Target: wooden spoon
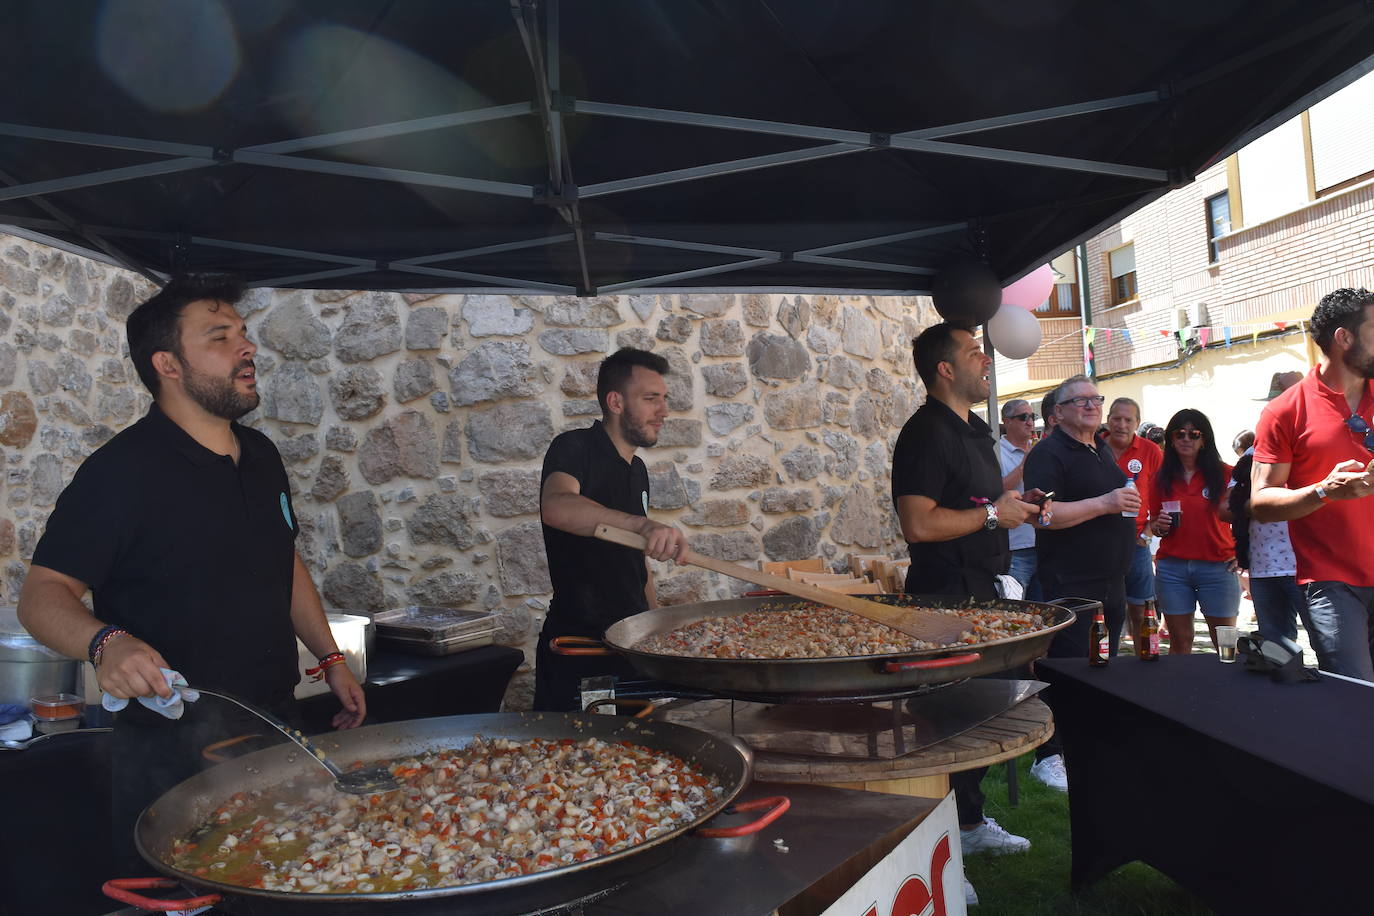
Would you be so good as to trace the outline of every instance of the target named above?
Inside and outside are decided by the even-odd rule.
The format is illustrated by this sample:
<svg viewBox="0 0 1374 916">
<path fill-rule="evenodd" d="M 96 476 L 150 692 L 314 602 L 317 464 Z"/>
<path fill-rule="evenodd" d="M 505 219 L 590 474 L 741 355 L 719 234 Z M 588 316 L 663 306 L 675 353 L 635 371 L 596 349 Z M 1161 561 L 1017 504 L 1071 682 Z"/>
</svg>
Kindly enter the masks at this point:
<svg viewBox="0 0 1374 916">
<path fill-rule="evenodd" d="M 900 631 L 917 639 L 939 645 L 956 642 L 971 626 L 970 622 L 955 616 L 917 608 L 892 606 L 819 588 L 805 583 L 769 574 L 737 564 L 708 557 L 686 550 L 679 563 L 701 567 L 761 586 L 853 613 Z M 647 541 L 637 533 L 603 524 L 596 527 L 595 536 L 603 540 L 640 550 L 646 547 Z"/>
</svg>

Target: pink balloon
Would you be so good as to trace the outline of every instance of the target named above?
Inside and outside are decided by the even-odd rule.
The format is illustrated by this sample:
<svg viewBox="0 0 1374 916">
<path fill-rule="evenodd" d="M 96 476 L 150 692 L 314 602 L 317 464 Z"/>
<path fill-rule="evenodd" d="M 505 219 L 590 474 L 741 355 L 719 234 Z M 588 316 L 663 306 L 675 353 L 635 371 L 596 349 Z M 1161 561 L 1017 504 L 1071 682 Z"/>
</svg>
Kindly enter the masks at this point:
<svg viewBox="0 0 1374 916">
<path fill-rule="evenodd" d="M 1031 310 L 1043 303 L 1050 296 L 1054 286 L 1054 274 L 1050 265 L 1045 264 L 1003 289 L 1002 303 Z"/>
</svg>

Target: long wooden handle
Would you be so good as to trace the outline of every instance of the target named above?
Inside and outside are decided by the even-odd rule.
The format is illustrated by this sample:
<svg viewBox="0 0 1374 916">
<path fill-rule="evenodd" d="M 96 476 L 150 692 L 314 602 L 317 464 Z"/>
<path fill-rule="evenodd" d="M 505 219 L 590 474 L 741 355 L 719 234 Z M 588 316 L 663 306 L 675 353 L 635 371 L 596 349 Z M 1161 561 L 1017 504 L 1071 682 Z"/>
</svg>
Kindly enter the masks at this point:
<svg viewBox="0 0 1374 916">
<path fill-rule="evenodd" d="M 767 573 L 734 563 L 700 555 L 688 549 L 680 559 L 680 563 L 697 566 L 811 601 L 848 611 L 891 627 L 919 639 L 936 642 L 944 642 L 956 638 L 965 628 L 964 624 L 949 616 L 889 605 L 819 588 L 808 584 Z M 603 524 L 596 528 L 595 537 L 641 551 L 648 545 L 646 539 L 634 532 Z"/>
</svg>

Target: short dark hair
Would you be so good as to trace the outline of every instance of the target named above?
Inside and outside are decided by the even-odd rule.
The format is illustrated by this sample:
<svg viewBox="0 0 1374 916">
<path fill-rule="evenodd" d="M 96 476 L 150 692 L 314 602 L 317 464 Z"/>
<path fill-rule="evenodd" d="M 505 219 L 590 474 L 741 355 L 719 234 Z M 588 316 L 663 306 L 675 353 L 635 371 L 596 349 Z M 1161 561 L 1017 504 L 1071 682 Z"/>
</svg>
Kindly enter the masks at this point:
<svg viewBox="0 0 1374 916">
<path fill-rule="evenodd" d="M 1058 401 L 1058 386 L 1047 392 L 1041 402 L 1040 413 L 1041 417 L 1046 419 L 1046 423 L 1052 417 L 1056 405 Z"/>
<path fill-rule="evenodd" d="M 614 390 L 623 394 L 636 365 L 665 376 L 670 373 L 668 361 L 663 357 L 648 351 L 627 347 L 619 350 L 609 356 L 602 362 L 598 372 L 597 387 L 597 398 L 604 415 L 607 409 L 607 395 Z"/>
<path fill-rule="evenodd" d="M 913 342 L 913 358 L 918 375 L 929 392 L 938 377 L 938 364 L 942 362 L 952 362 L 957 354 L 957 346 L 953 332 L 961 330 L 973 334 L 972 327 L 946 321 L 929 326 Z"/>
<path fill-rule="evenodd" d="M 1320 300 L 1311 317 L 1311 329 L 1315 343 L 1324 353 L 1328 352 L 1337 329 L 1343 327 L 1355 333 L 1364 319 L 1364 306 L 1374 304 L 1374 294 L 1364 288 L 1341 288 L 1328 293 Z"/>
<path fill-rule="evenodd" d="M 135 309 L 126 321 L 126 333 L 131 359 L 141 381 L 156 398 L 159 391 L 160 380 L 151 360 L 154 353 L 167 350 L 181 360 L 180 316 L 189 303 L 205 300 L 235 305 L 244 293 L 244 282 L 234 275 L 215 273 L 175 274 L 160 291 Z"/>
</svg>

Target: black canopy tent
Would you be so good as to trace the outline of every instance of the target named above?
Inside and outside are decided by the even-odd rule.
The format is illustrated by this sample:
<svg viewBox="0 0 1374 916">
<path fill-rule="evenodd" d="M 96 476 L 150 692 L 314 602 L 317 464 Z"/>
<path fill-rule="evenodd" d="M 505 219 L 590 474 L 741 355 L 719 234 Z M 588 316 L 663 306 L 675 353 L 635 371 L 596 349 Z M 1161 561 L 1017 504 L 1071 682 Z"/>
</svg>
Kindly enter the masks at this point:
<svg viewBox="0 0 1374 916">
<path fill-rule="evenodd" d="M 795 290 L 920 294 L 942 267 L 960 258 L 981 257 L 1007 282 L 1182 182 L 1267 128 L 1365 72 L 1374 53 L 1374 6 L 1346 0 L 1157 0 L 1110 3 L 1086 0 L 487 0 L 14 0 L 6 5 L 0 57 L 0 225 L 156 276 L 178 269 L 232 269 L 259 286 L 594 293 L 634 290 Z"/>
</svg>

